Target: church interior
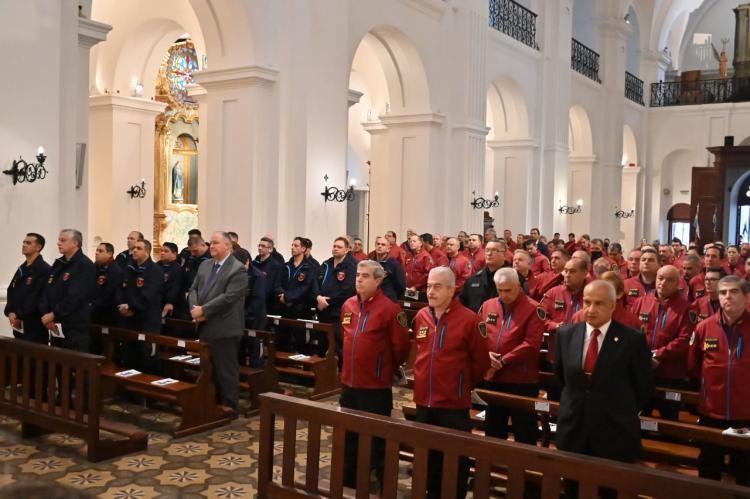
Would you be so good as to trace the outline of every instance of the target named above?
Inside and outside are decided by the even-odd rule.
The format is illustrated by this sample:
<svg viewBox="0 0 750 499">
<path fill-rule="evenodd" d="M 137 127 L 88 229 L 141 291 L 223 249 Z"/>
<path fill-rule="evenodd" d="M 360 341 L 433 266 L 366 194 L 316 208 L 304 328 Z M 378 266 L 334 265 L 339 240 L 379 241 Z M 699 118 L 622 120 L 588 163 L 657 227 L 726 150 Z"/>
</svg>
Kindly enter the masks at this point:
<svg viewBox="0 0 750 499">
<path fill-rule="evenodd" d="M 467 497 L 750 497 L 733 461 L 750 464 L 750 439 L 699 425 L 699 386 L 656 384 L 654 397 L 680 404 L 673 421 L 661 411 L 639 418 L 643 453 L 633 465 L 556 450 L 555 433 L 562 402 L 552 386 L 554 355 L 532 395 L 472 390 L 470 434 L 424 425 L 416 398 L 417 316 L 433 310 L 427 278 L 437 248 L 458 278 L 448 240 L 455 240 L 469 260 L 466 278 L 489 264 L 490 241 L 503 237 L 504 266 L 515 269 L 518 250 L 533 264 L 521 287 L 546 321 L 542 276 L 533 295 L 538 254 L 560 288 L 570 254 L 586 251 L 591 281 L 601 277 L 594 267 L 603 255 L 624 286 L 623 304 L 652 244 L 661 268 L 677 267 L 687 303 L 700 298 L 684 265 L 694 253 L 703 278 L 712 268 L 709 248 L 720 248 L 724 274 L 750 279 L 750 2 L 731 0 L 0 0 L 0 33 L 7 73 L 0 81 L 6 99 L 0 117 L 0 200 L 5 237 L 0 242 L 0 305 L 8 312 L 22 267 L 21 240 L 36 233 L 46 238 L 38 252 L 50 266 L 64 253 L 57 236 L 70 227 L 82 236 L 78 249 L 92 260 L 106 243 L 131 259 L 130 233 L 139 233 L 155 263 L 176 244 L 184 268 L 195 241 L 192 229 L 202 230 L 199 264 L 212 258 L 215 231 L 232 234 L 253 269 L 257 243 L 268 239 L 293 264 L 299 240 L 318 265 L 308 272 L 325 285 L 330 244 L 345 235 L 364 260 L 380 260 L 379 243 L 390 231 L 406 283 L 395 302 L 408 321 L 413 351 L 393 389 L 391 418 L 339 411 L 342 390 L 340 337 L 352 316 L 330 315 L 284 315 L 269 302 L 261 323 L 241 325 L 243 340 L 259 347 L 259 363 L 239 361 L 239 409 L 228 412 L 213 402 L 216 364 L 194 318 L 163 312 L 161 332 L 90 320 L 92 350 L 79 359 L 50 346 L 24 346 L 13 320 L 0 320 L 0 487 L 44 485 L 65 493 L 118 499 L 288 497 L 440 497 L 440 490 L 427 490 L 435 450 L 445 453 L 442 497 L 461 496 L 462 464 L 471 462 Z M 533 414 L 537 446 L 484 436 L 487 403 Z M 148 348 L 159 360 L 158 372 L 141 383 L 122 374 L 125 344 Z M 275 333 L 288 329 L 325 339 L 323 350 L 284 352 Z M 699 470 L 707 444 L 727 452 L 720 480 L 707 480 Z M 360 431 L 356 485 L 347 484 L 345 448 L 352 431 Z M 430 255 L 422 286 L 411 286 L 421 247 Z M 750 366 L 729 336 L 729 364 Z M 657 335 L 660 305 L 655 326 L 641 309 L 642 332 Z M 370 467 L 385 439 L 385 472 Z M 684 309 L 692 332 L 706 319 Z M 686 332 L 679 346 L 686 356 L 695 338 Z M 550 268 L 556 242 L 566 261 Z M 539 357 L 555 348 L 546 330 Z M 468 240 L 480 234 L 479 265 Z M 571 494 L 562 478 L 579 480 L 581 490 Z M 750 390 L 745 388 L 738 403 L 750 408 Z M 657 283 L 640 291 L 660 296 Z M 750 417 L 725 418 L 749 426 Z M 306 278 L 291 269 L 287 281 Z M 166 375 L 172 386 L 153 385 Z"/>
</svg>

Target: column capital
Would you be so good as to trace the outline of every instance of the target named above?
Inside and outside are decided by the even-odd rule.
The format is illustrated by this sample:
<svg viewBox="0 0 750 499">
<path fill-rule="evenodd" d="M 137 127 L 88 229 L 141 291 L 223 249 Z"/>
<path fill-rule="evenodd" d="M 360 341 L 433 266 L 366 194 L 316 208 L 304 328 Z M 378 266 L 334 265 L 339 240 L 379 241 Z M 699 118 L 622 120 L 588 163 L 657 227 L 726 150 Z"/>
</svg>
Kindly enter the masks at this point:
<svg viewBox="0 0 750 499">
<path fill-rule="evenodd" d="M 247 66 L 214 70 L 205 70 L 194 73 L 194 81 L 204 88 L 209 91 L 216 89 L 225 89 L 249 86 L 272 86 L 277 81 L 279 72 L 273 68 L 255 65 L 251 66 Z"/>
<path fill-rule="evenodd" d="M 108 94 L 94 95 L 89 97 L 89 106 L 91 109 L 102 108 L 107 108 L 133 111 L 153 115 L 157 115 L 163 112 L 167 105 L 167 103 L 139 98 Z"/>
<path fill-rule="evenodd" d="M 464 123 L 452 126 L 452 131 L 457 132 L 466 132 L 474 134 L 479 136 L 486 137 L 490 130 L 490 128 L 484 125 L 477 124 L 471 123 Z"/>
<path fill-rule="evenodd" d="M 623 175 L 637 175 L 642 169 L 642 168 L 638 166 L 634 167 L 627 167 L 627 166 L 622 168 L 622 171 Z"/>
<path fill-rule="evenodd" d="M 113 28 L 112 26 L 107 24 L 81 17 L 78 17 L 78 45 L 82 48 L 90 49 L 97 44 L 106 40 L 108 34 Z"/>
<path fill-rule="evenodd" d="M 494 150 L 513 149 L 533 149 L 539 147 L 539 143 L 536 139 L 527 139 L 503 140 L 490 140 L 486 141 L 486 146 Z"/>
<path fill-rule="evenodd" d="M 443 124 L 445 120 L 445 116 L 439 113 L 427 112 L 421 113 L 399 114 L 388 114 L 380 116 L 380 122 L 387 127 L 403 126 L 422 125 L 426 124 L 439 126 Z"/>
<path fill-rule="evenodd" d="M 360 102 L 361 97 L 365 94 L 364 93 L 353 89 L 349 89 L 348 92 L 348 107 L 350 107 Z"/>
</svg>

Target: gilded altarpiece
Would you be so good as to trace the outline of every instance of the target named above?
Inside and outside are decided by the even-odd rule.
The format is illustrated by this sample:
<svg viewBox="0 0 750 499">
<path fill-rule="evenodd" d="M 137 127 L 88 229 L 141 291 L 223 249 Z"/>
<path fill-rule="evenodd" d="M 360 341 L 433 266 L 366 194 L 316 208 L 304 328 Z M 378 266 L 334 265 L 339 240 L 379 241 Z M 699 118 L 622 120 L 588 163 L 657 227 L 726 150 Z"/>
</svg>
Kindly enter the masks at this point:
<svg viewBox="0 0 750 499">
<path fill-rule="evenodd" d="M 198 69 L 196 52 L 191 40 L 179 40 L 169 48 L 160 68 L 156 89 L 156 100 L 168 103 L 164 113 L 157 117 L 155 129 L 156 153 L 154 212 L 154 243 L 156 251 L 167 241 L 173 242 L 181 247 L 187 244 L 187 232 L 198 226 L 198 209 L 199 129 L 198 105 L 188 94 L 188 86 L 192 81 L 192 73 Z"/>
</svg>

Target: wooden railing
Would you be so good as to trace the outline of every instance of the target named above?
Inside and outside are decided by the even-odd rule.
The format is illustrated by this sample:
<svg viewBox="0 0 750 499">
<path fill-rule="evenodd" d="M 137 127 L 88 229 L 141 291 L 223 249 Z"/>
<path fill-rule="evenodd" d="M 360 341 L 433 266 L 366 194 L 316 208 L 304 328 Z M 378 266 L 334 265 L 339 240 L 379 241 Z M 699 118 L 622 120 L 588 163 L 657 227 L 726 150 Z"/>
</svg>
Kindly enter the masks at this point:
<svg viewBox="0 0 750 499">
<path fill-rule="evenodd" d="M 579 498 L 586 499 L 598 497 L 598 488 L 605 487 L 616 490 L 619 498 L 636 498 L 639 494 L 655 498 L 678 497 L 685 499 L 707 497 L 714 499 L 748 497 L 748 489 L 607 460 L 512 443 L 487 437 L 345 409 L 276 394 L 263 394 L 261 398 L 261 419 L 258 479 L 258 494 L 259 498 L 343 497 L 345 434 L 349 432 L 358 433 L 359 443 L 356 498 L 369 497 L 370 450 L 375 437 L 385 439 L 384 481 L 381 496 L 391 498 L 397 496 L 400 450 L 409 448 L 413 453 L 411 485 L 407 494 L 416 499 L 426 498 L 428 453 L 432 450 L 442 452 L 444 457 L 442 484 L 443 498 L 455 495 L 459 458 L 468 456 L 473 464 L 473 497 L 481 499 L 489 497 L 491 475 L 502 472 L 507 478 L 506 498 L 517 499 L 524 497 L 526 482 L 532 476 L 541 482 L 541 499 L 559 499 L 563 479 L 579 482 Z M 329 480 L 321 480 L 321 431 L 322 427 L 333 427 Z M 297 461 L 297 431 L 300 426 L 307 426 L 306 455 L 304 459 L 304 481 L 295 481 L 295 468 Z M 284 423 L 280 443 L 282 448 L 280 480 L 275 479 L 273 471 L 277 418 Z"/>
</svg>

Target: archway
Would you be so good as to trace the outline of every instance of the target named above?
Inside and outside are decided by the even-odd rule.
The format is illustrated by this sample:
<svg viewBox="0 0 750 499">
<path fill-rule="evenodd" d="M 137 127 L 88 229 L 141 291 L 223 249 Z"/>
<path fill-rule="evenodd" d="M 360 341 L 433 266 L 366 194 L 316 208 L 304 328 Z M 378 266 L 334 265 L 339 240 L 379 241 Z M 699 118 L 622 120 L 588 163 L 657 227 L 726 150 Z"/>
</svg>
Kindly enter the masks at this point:
<svg viewBox="0 0 750 499">
<path fill-rule="evenodd" d="M 636 138 L 633 129 L 627 123 L 623 128 L 623 143 L 622 166 L 625 167 L 638 167 L 638 156 Z"/>
<path fill-rule="evenodd" d="M 733 244 L 747 243 L 750 242 L 750 170 L 737 180 L 732 187 L 730 193 L 728 235 L 729 242 Z"/>
<path fill-rule="evenodd" d="M 515 233 L 525 230 L 528 226 L 527 214 L 529 204 L 534 202 L 534 197 L 529 188 L 530 181 L 529 177 L 534 155 L 534 144 L 529 139 L 529 119 L 525 95 L 519 85 L 511 76 L 501 75 L 490 84 L 487 91 L 486 124 L 490 131 L 487 137 L 485 159 L 485 184 L 487 193 L 499 192 L 501 199 L 501 206 L 493 209 L 485 217 L 492 216 L 497 229 L 509 229 Z"/>
<path fill-rule="evenodd" d="M 568 158 L 569 168 L 566 190 L 558 192 L 558 205 L 576 206 L 581 208 L 580 212 L 567 216 L 567 231 L 578 234 L 590 231 L 591 223 L 592 175 L 596 159 L 593 153 L 593 135 L 587 111 L 580 105 L 575 105 L 570 108 L 569 115 L 569 154 Z"/>
<path fill-rule="evenodd" d="M 401 233 L 406 226 L 429 227 L 430 214 L 424 208 L 424 200 L 429 198 L 430 186 L 424 179 L 428 177 L 429 158 L 435 139 L 435 128 L 441 124 L 441 119 L 431 113 L 430 93 L 425 70 L 417 48 L 409 38 L 396 28 L 389 26 L 380 26 L 370 30 L 361 40 L 353 56 L 349 81 L 349 112 L 347 169 L 346 176 L 336 181 L 342 184 L 355 178 L 358 203 L 366 203 L 365 209 L 353 208 L 349 211 L 363 214 L 356 223 L 351 216 L 346 224 L 349 232 L 354 228 L 370 249 L 375 236 L 391 229 Z"/>
<path fill-rule="evenodd" d="M 680 239 L 681 242 L 687 246 L 690 241 L 690 205 L 685 203 L 676 203 L 670 207 L 666 216 L 668 224 L 667 241 L 671 241 L 675 237 Z"/>
<path fill-rule="evenodd" d="M 670 207 L 678 203 L 691 204 L 691 195 L 692 167 L 701 163 L 700 154 L 688 149 L 678 149 L 667 154 L 661 162 L 658 195 L 651 209 L 658 213 L 659 234 L 661 238 L 667 237 L 670 228 L 667 222 L 667 212 Z"/>
</svg>

